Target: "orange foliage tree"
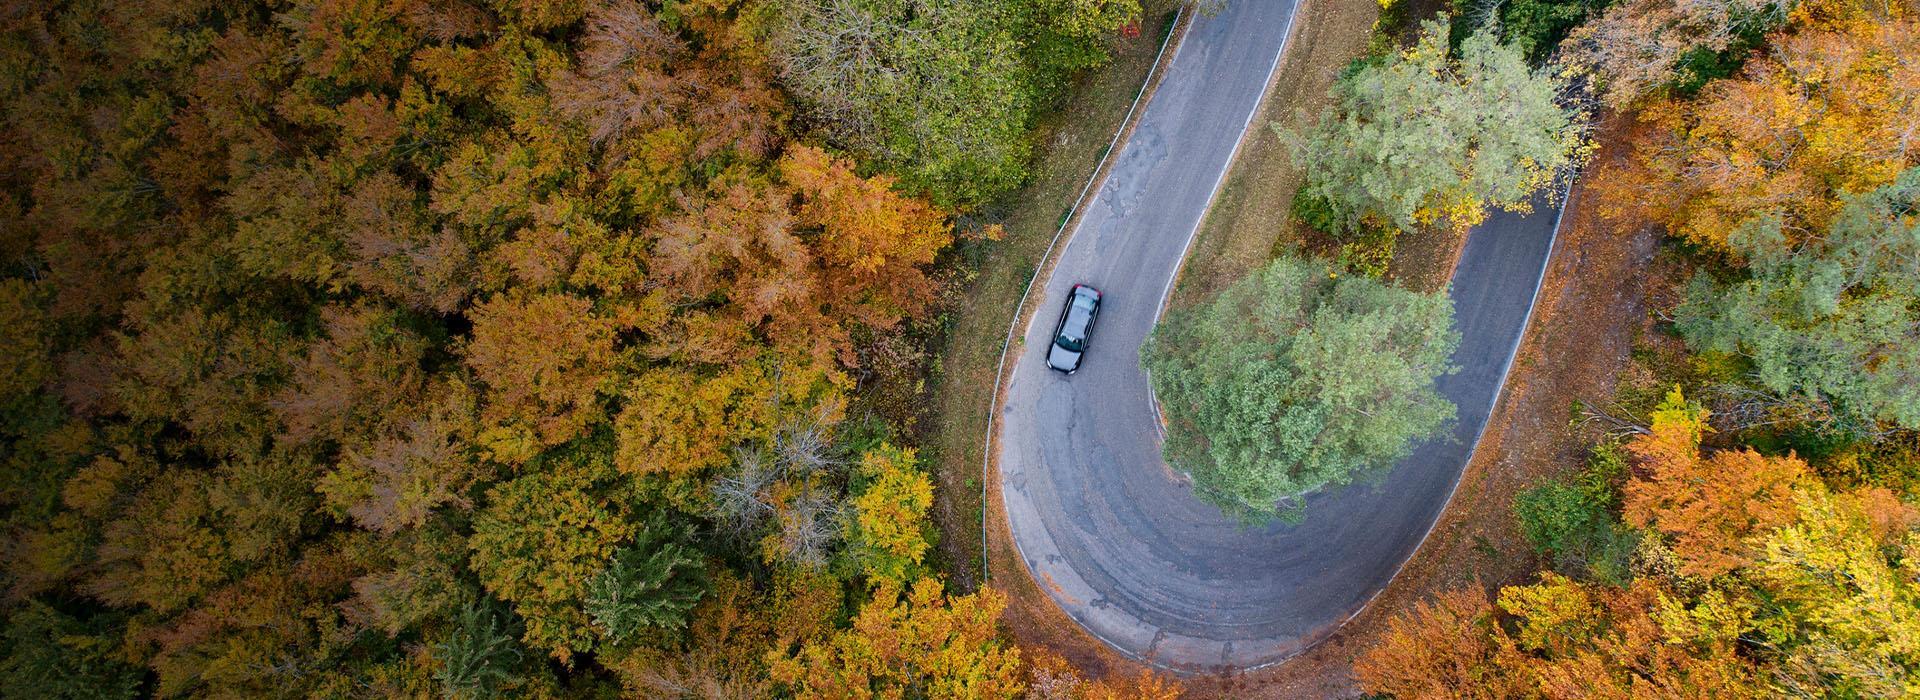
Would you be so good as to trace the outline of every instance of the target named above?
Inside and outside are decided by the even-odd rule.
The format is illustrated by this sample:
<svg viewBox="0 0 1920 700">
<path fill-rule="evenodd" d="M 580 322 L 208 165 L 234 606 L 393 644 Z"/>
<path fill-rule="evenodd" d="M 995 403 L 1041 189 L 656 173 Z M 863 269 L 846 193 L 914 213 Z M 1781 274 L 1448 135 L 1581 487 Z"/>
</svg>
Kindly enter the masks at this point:
<svg viewBox="0 0 1920 700">
<path fill-rule="evenodd" d="M 1655 204 L 1655 216 L 1678 236 L 1720 250 L 1728 249 L 1728 239 L 1756 216 L 1781 216 L 1791 243 L 1820 231 L 1843 203 L 1842 195 L 1865 192 L 1889 183 L 1900 171 L 1920 163 L 1920 20 L 1859 18 L 1829 27 L 1772 35 L 1768 51 L 1749 61 L 1739 77 L 1711 82 L 1696 101 L 1655 103 L 1644 115 L 1658 126 L 1655 137 L 1638 145 L 1643 170 L 1625 195 Z"/>
<path fill-rule="evenodd" d="M 1794 519 L 1793 488 L 1808 475 L 1805 463 L 1795 457 L 1767 457 L 1750 449 L 1718 451 L 1703 457 L 1699 448 L 1706 412 L 1689 403 L 1676 387 L 1654 413 L 1649 433 L 1628 443 L 1628 451 L 1639 459 L 1638 474 L 1625 485 L 1624 520 L 1637 527 L 1651 527 L 1673 538 L 1673 547 L 1685 573 L 1706 576 L 1722 574 L 1750 563 L 1756 549 L 1750 538 Z"/>
<path fill-rule="evenodd" d="M 1734 637 L 1723 627 L 1706 632 L 1691 623 L 1690 610 L 1674 603 L 1649 582 L 1622 589 L 1584 584 L 1547 572 L 1538 584 L 1502 588 L 1495 606 L 1476 590 L 1455 590 L 1394 619 L 1380 642 L 1366 651 L 1355 664 L 1355 675 L 1366 690 L 1399 698 L 1615 698 L 1676 697 L 1767 698 L 1769 690 L 1750 663 L 1736 654 Z"/>
</svg>

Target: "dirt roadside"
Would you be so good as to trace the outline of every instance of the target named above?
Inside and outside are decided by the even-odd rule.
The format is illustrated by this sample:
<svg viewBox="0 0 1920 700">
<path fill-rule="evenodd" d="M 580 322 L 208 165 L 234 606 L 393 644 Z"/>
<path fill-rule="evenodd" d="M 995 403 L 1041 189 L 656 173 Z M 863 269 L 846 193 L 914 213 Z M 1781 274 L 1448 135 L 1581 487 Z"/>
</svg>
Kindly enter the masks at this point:
<svg viewBox="0 0 1920 700">
<path fill-rule="evenodd" d="M 1035 130 L 1037 156 L 1030 183 L 979 215 L 973 223 L 999 223 L 1006 233 L 1001 241 L 967 243 L 957 247 L 950 268 L 963 278 L 955 281 L 955 297 L 942 301 L 944 337 L 936 343 L 937 359 L 922 391 L 931 402 L 913 438 L 937 482 L 933 516 L 942 533 L 940 553 L 955 589 L 970 590 L 978 586 L 982 567 L 982 459 L 987 410 L 1008 317 L 1039 260 L 1092 173 L 1101 164 L 1113 136 L 1159 56 L 1162 40 L 1174 30 L 1174 0 L 1147 1 L 1139 36 L 1116 44 L 1110 64 L 1083 76 L 1073 85 L 1070 97 Z"/>
<path fill-rule="evenodd" d="M 1190 249 L 1169 307 L 1179 308 L 1214 296 L 1221 288 L 1272 259 L 1276 253 L 1297 249 L 1304 228 L 1291 218 L 1289 203 L 1302 178 L 1270 124 L 1302 131 L 1330 104 L 1329 90 L 1342 69 L 1366 52 L 1379 7 L 1373 0 L 1305 0 L 1298 11 L 1295 31 L 1281 64 L 1224 183 Z"/>
<path fill-rule="evenodd" d="M 1603 218 L 1582 187 L 1575 190 L 1533 318 L 1501 400 L 1456 495 L 1432 535 L 1374 604 L 1330 639 L 1290 662 L 1230 677 L 1186 679 L 1189 698 L 1355 697 L 1360 693 L 1348 674 L 1352 660 L 1371 643 L 1391 615 L 1440 591 L 1468 585 L 1494 586 L 1525 581 L 1536 567 L 1519 536 L 1510 506 L 1513 493 L 1581 466 L 1589 440 L 1569 428 L 1573 401 L 1610 396 L 1645 317 L 1646 269 L 1659 236 L 1651 230 L 1629 230 Z M 1338 70 L 1365 51 L 1378 4 L 1369 0 L 1305 0 L 1296 32 L 1255 125 L 1190 253 L 1172 304 L 1179 305 L 1208 297 L 1216 288 L 1300 244 L 1286 205 L 1300 180 L 1266 123 L 1299 125 L 1319 113 Z M 1015 642 L 1027 647 L 1047 647 L 1092 676 L 1139 673 L 1143 667 L 1098 641 L 1064 615 L 1025 570 L 1011 542 L 995 479 L 986 475 L 986 552 L 994 586 L 1010 596 L 1003 621 Z M 958 374 L 950 364 L 947 382 L 968 384 L 968 390 L 944 392 L 941 401 L 969 417 L 963 424 L 942 427 L 942 489 L 951 474 L 978 474 L 981 423 L 970 417 L 983 407 L 992 367 Z M 998 351 L 999 335 L 955 330 L 954 343 L 973 343 L 972 355 Z M 1396 262 L 1395 275 L 1443 280 L 1449 265 L 1428 276 Z M 1613 142 L 1626 120 L 1614 119 L 1599 130 L 1600 143 Z M 965 522 L 942 520 L 950 537 L 966 535 Z M 1602 148 L 1592 172 L 1622 150 Z M 997 311 L 970 315 L 1004 323 L 1005 305 Z"/>
<path fill-rule="evenodd" d="M 1364 51 L 1378 5 L 1372 0 L 1305 0 L 1299 8 L 1294 31 L 1266 98 L 1184 265 L 1174 304 L 1195 293 L 1189 280 L 1234 279 L 1270 258 L 1274 246 L 1290 236 L 1285 208 L 1254 206 L 1277 196 L 1284 203 L 1298 183 L 1298 174 L 1287 167 L 1283 146 L 1265 125 L 1276 120 L 1308 119 L 1317 114 L 1339 69 Z M 1010 597 L 1003 621 L 1021 646 L 1044 646 L 1061 655 L 1088 675 L 1137 674 L 1144 668 L 1091 636 L 1062 612 L 1027 573 L 1011 540 L 998 491 L 998 480 L 989 473 L 986 503 L 987 556 L 993 577 L 990 583 Z M 1221 213 L 1233 212 L 1224 224 Z"/>
<path fill-rule="evenodd" d="M 1430 537 L 1372 605 L 1327 641 L 1288 663 L 1234 677 L 1191 681 L 1189 697 L 1279 698 L 1359 696 L 1349 672 L 1352 661 L 1374 641 L 1392 615 L 1443 591 L 1472 585 L 1487 588 L 1526 582 L 1538 567 L 1521 537 L 1510 507 L 1514 493 L 1581 468 L 1593 438 L 1572 428 L 1574 401 L 1610 398 L 1647 318 L 1648 271 L 1660 236 L 1651 228 L 1609 220 L 1585 186 L 1575 187 L 1534 314 L 1502 396 L 1457 491 Z M 1603 123 L 1596 136 L 1601 144 L 1623 144 L 1632 120 L 1615 116 Z M 1602 146 L 1587 177 L 1603 177 L 1629 148 Z"/>
</svg>

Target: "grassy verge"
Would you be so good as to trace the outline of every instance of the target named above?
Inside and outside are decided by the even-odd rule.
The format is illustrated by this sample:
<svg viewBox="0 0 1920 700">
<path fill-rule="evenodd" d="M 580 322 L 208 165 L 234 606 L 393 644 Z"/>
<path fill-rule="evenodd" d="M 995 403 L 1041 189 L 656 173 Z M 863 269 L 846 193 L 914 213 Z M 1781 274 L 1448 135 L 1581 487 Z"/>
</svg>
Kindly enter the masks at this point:
<svg viewBox="0 0 1920 700">
<path fill-rule="evenodd" d="M 1287 48 L 1287 55 L 1217 198 L 1204 221 L 1185 262 L 1170 305 L 1178 308 L 1209 299 L 1225 286 L 1282 253 L 1313 246 L 1308 238 L 1316 234 L 1295 220 L 1290 213 L 1290 203 L 1303 175 L 1286 153 L 1283 144 L 1267 125 L 1277 123 L 1294 130 L 1305 129 L 1329 103 L 1329 89 L 1344 66 L 1368 52 L 1381 7 L 1373 0 L 1314 0 L 1300 10 L 1304 22 Z M 1396 31 L 1398 27 L 1381 25 L 1382 31 Z"/>
<path fill-rule="evenodd" d="M 1176 15 L 1172 0 L 1148 1 L 1139 37 L 1121 43 L 1109 64 L 1080 78 L 1062 104 L 1036 131 L 1039 153 L 1031 182 L 982 214 L 983 223 L 1001 223 L 1006 233 L 1001 241 L 970 243 L 957 248 L 954 268 L 971 277 L 946 319 L 946 338 L 933 344 L 939 351 L 925 393 L 932 402 L 916 441 L 921 446 L 923 463 L 932 465 L 937 481 L 934 513 L 943 533 L 942 548 L 954 587 L 975 588 L 982 570 L 982 461 L 988 408 L 1009 319 L 1038 263 L 1095 168 L 1101 164 L 1114 134 L 1151 69 Z"/>
<path fill-rule="evenodd" d="M 1192 697 L 1220 696 L 1241 699 L 1360 696 L 1349 671 L 1353 658 L 1378 641 L 1387 620 L 1442 591 L 1475 587 L 1487 590 L 1526 581 L 1540 566 L 1520 532 L 1513 511 L 1513 494 L 1582 469 L 1596 436 L 1577 424 L 1577 404 L 1619 397 L 1623 403 L 1638 405 L 1634 397 L 1657 391 L 1670 376 L 1649 370 L 1649 358 L 1669 357 L 1674 340 L 1656 328 L 1648 311 L 1676 293 L 1668 280 L 1685 278 L 1661 269 L 1657 230 L 1635 221 L 1612 218 L 1603 212 L 1588 186 L 1610 176 L 1604 165 L 1621 160 L 1632 150 L 1620 129 L 1632 126 L 1631 119 L 1617 119 L 1601 128 L 1599 158 L 1572 194 L 1531 321 L 1501 397 L 1455 493 L 1429 537 L 1370 606 L 1324 642 L 1288 663 L 1239 678 L 1231 690 L 1205 684 L 1190 688 Z"/>
<path fill-rule="evenodd" d="M 1254 123 L 1259 128 L 1248 137 L 1187 258 L 1170 305 L 1180 307 L 1207 300 L 1224 287 L 1282 253 L 1297 252 L 1332 256 L 1340 245 L 1291 216 L 1291 201 L 1304 176 L 1268 125 L 1277 124 L 1294 131 L 1305 130 L 1329 104 L 1329 91 L 1340 72 L 1353 60 L 1367 54 L 1395 51 L 1417 31 L 1421 21 L 1448 7 L 1446 0 L 1396 0 L 1386 3 L 1344 0 L 1314 3 L 1312 18 L 1293 40 L 1284 67 Z M 1434 229 L 1401 233 L 1386 277 L 1409 287 L 1426 290 L 1443 289 L 1464 236 L 1455 231 Z"/>
<path fill-rule="evenodd" d="M 1258 119 L 1270 119 L 1298 108 L 1315 109 L 1341 67 L 1365 50 L 1377 5 L 1374 0 L 1302 0 L 1294 31 Z M 1142 668 L 1086 633 L 1055 606 L 1043 589 L 1053 582 L 1034 580 L 1024 574 L 996 497 L 989 496 L 986 524 L 994 585 L 1009 595 L 1009 606 L 1002 619 L 1020 645 L 1044 648 L 1061 655 L 1083 671 L 1098 676 L 1136 673 Z M 950 409 L 941 422 L 943 476 L 954 474 L 979 475 L 984 414 L 992 390 L 994 364 L 1018 290 L 1012 290 L 999 305 L 975 309 L 974 336 L 958 333 L 946 361 L 959 363 L 969 352 L 986 354 L 972 370 L 961 374 L 949 366 L 947 391 L 940 398 Z M 1203 274 L 1184 274 L 1187 280 L 1212 278 L 1241 271 L 1266 260 L 1282 233 L 1274 229 L 1250 225 L 1225 226 L 1214 220 L 1212 232 L 1203 231 L 1189 257 L 1190 267 L 1197 260 Z M 1283 190 L 1282 203 L 1292 194 L 1291 176 L 1275 173 L 1281 158 L 1270 132 L 1258 128 L 1241 148 L 1223 189 L 1228 197 L 1241 196 L 1244 203 L 1265 201 L 1272 190 Z M 1260 214 L 1246 206 L 1215 204 L 1213 218 L 1226 211 L 1240 223 Z M 1255 232 L 1264 238 L 1225 238 L 1224 232 Z M 1019 267 L 1021 281 L 1034 270 L 1030 262 Z M 962 547 L 975 552 L 980 543 L 977 537 Z M 1217 695 L 1234 698 L 1233 691 Z M 947 450 L 959 451 L 957 460 Z"/>
</svg>

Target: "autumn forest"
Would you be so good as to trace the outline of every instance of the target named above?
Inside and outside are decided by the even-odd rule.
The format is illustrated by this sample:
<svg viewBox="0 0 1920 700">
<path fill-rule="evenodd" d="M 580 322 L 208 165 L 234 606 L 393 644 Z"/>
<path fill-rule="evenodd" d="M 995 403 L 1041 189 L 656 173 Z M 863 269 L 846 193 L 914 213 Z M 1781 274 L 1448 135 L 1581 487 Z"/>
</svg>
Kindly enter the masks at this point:
<svg viewBox="0 0 1920 700">
<path fill-rule="evenodd" d="M 1108 37 L 1139 14 L 1131 3 L 966 3 L 914 16 L 919 5 L 821 3 L 810 15 L 742 2 L 444 1 L 158 2 L 23 4 L 0 13 L 4 248 L 4 477 L 7 697 L 254 696 L 648 696 L 758 697 L 782 688 L 829 698 L 870 677 L 954 694 L 1005 695 L 1020 675 L 1019 659 L 995 634 L 995 594 L 949 595 L 929 559 L 931 487 L 910 446 L 895 444 L 880 409 L 850 400 L 861 385 L 913 370 L 894 354 L 946 284 L 932 264 L 957 237 L 993 237 L 952 217 L 1020 178 L 1026 127 L 1067 73 L 1100 61 Z M 877 74 L 843 54 L 854 45 L 929 75 Z M 895 31 L 939 36 L 937 46 L 898 40 Z M 995 120 L 975 121 L 962 100 L 978 100 Z"/>
<path fill-rule="evenodd" d="M 0 9 L 0 698 L 1177 698 L 1183 683 L 1144 667 L 1083 668 L 1007 629 L 1004 591 L 953 576 L 969 562 L 941 542 L 982 536 L 933 517 L 940 479 L 925 443 L 931 377 L 1007 209 L 1049 151 L 1050 118 L 1123 45 L 1158 46 L 1138 28 L 1176 5 L 1130 0 L 26 0 Z M 1441 75 L 1468 60 L 1538 80 L 1539 139 L 1514 148 L 1510 194 L 1468 191 L 1465 165 L 1393 190 L 1427 200 L 1348 197 L 1384 163 L 1329 132 L 1283 135 L 1323 158 L 1291 211 L 1324 242 L 1321 259 L 1222 296 L 1302 297 L 1300 279 L 1352 281 L 1436 339 L 1450 333 L 1441 301 L 1392 286 L 1393 242 L 1445 239 L 1574 167 L 1617 228 L 1664 231 L 1632 381 L 1568 410 L 1586 450 L 1565 472 L 1503 498 L 1533 575 L 1445 592 L 1395 614 L 1350 660 L 1353 692 L 1385 697 L 1915 697 L 1920 689 L 1920 8 L 1902 0 L 1511 0 L 1501 3 L 1381 1 L 1374 45 L 1341 75 L 1350 99 L 1354 76 Z M 1619 159 L 1594 159 L 1590 119 L 1625 122 Z M 1575 87 L 1589 91 L 1578 110 L 1555 100 Z M 1355 97 L 1338 110 L 1391 110 Z M 1421 348 L 1437 368 L 1450 347 Z"/>
</svg>

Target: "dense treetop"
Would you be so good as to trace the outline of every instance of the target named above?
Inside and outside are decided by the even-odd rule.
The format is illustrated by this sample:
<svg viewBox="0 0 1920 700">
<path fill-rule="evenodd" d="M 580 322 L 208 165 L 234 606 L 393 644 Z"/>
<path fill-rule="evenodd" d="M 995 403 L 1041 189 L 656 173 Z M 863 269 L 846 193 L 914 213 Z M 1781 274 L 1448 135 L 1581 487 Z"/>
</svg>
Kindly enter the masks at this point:
<svg viewBox="0 0 1920 700">
<path fill-rule="evenodd" d="M 1524 210 L 1534 194 L 1580 154 L 1582 116 L 1558 102 L 1565 81 L 1547 71 L 1528 66 L 1522 52 L 1487 32 L 1475 32 L 1455 52 L 1448 44 L 1449 27 L 1441 21 L 1424 24 L 1416 45 L 1396 54 L 1363 60 L 1338 80 L 1333 91 L 1334 106 L 1303 134 L 1282 133 L 1295 160 L 1301 163 L 1307 176 L 1299 196 L 1325 202 L 1335 218 L 1347 224 L 1369 217 L 1401 228 L 1444 221 L 1461 228 L 1480 222 L 1489 208 Z"/>
<path fill-rule="evenodd" d="M 1885 188 L 1847 198 L 1822 235 L 1790 248 L 1780 217 L 1756 219 L 1734 235 L 1730 245 L 1750 262 L 1747 279 L 1724 285 L 1699 277 L 1678 312 L 1679 330 L 1701 349 L 1738 354 L 1750 360 L 1758 381 L 1770 390 L 1828 404 L 1856 422 L 1884 421 L 1909 429 L 1920 428 L 1920 328 L 1913 321 L 1920 318 L 1920 169 L 1913 169 Z"/>
<path fill-rule="evenodd" d="M 1196 493 L 1234 516 L 1254 523 L 1273 516 L 1282 502 L 1327 485 L 1339 485 L 1379 472 L 1410 450 L 1413 441 L 1437 434 L 1453 417 L 1454 406 L 1433 389 L 1434 378 L 1452 371 L 1448 363 L 1460 336 L 1453 330 L 1451 301 L 1443 295 L 1412 292 L 1363 277 L 1338 277 L 1321 262 L 1281 257 L 1201 306 L 1171 312 L 1142 349 L 1142 360 L 1170 424 L 1164 450 L 1169 465 L 1193 476 Z"/>
<path fill-rule="evenodd" d="M 650 698 L 692 684 L 749 697 L 811 687 L 812 665 L 837 660 L 834 628 L 871 596 L 857 620 L 954 628 L 955 637 L 925 636 L 951 670 L 988 669 L 1006 693 L 1023 683 L 1018 653 L 993 634 L 994 594 L 948 598 L 929 559 L 931 484 L 912 451 L 884 444 L 885 424 L 848 417 L 867 342 L 898 336 L 940 293 L 930 266 L 955 237 L 952 204 L 975 205 L 1021 182 L 1042 90 L 1103 59 L 1107 40 L 1140 12 L 1133 2 L 791 4 L 738 0 L 329 0 L 107 3 L 84 0 L 15 7 L 0 29 L 0 527 L 4 536 L 4 676 L 73 695 L 549 696 L 599 693 L 598 683 Z M 911 24 L 884 36 L 886 66 L 912 66 L 911 79 L 883 86 L 864 73 L 837 95 L 871 111 L 861 132 L 828 117 L 795 30 L 870 21 Z M 841 679 L 882 689 L 919 660 L 907 657 Z M 993 118 L 957 110 L 951 98 L 994 94 Z"/>
<path fill-rule="evenodd" d="M 1627 1 L 1572 32 L 1564 53 L 1598 80 L 1609 103 L 1642 108 L 1629 168 L 1597 171 L 1590 180 L 1621 231 L 1652 223 L 1685 243 L 1662 252 L 1673 293 L 1651 295 L 1656 319 L 1637 346 L 1633 371 L 1700 382 L 1715 412 L 1672 388 L 1662 399 L 1639 400 L 1641 379 L 1622 379 L 1618 405 L 1578 408 L 1606 430 L 1585 469 L 1518 493 L 1513 514 L 1543 568 L 1529 584 L 1448 592 L 1401 615 L 1354 669 L 1366 691 L 1399 697 L 1441 696 L 1465 687 L 1483 697 L 1911 697 L 1920 688 L 1920 452 L 1914 430 L 1919 227 L 1920 152 L 1915 149 L 1916 8 L 1912 4 L 1826 0 L 1786 3 Z"/>
</svg>

